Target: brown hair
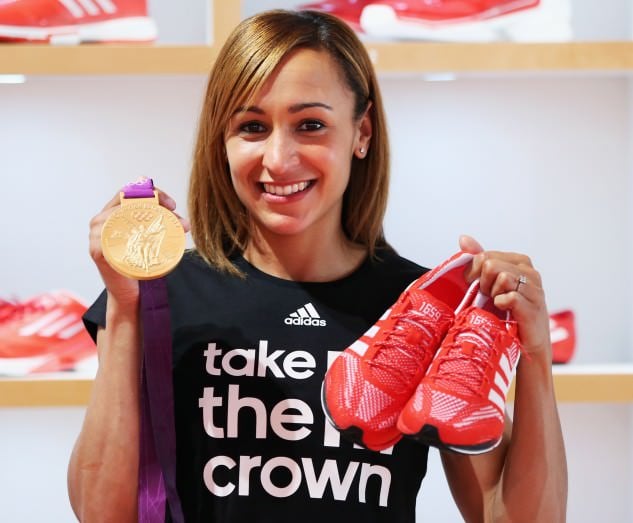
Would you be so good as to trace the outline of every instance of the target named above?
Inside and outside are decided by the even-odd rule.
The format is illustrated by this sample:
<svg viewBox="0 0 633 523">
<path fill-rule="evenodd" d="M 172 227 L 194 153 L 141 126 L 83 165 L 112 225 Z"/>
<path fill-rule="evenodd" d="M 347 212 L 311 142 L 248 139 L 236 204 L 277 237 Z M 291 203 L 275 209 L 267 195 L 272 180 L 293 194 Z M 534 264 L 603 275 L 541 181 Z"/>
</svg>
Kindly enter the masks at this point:
<svg viewBox="0 0 633 523">
<path fill-rule="evenodd" d="M 273 10 L 258 14 L 243 21 L 235 28 L 221 49 L 210 74 L 199 124 L 188 197 L 192 236 L 199 254 L 209 263 L 220 269 L 240 274 L 229 258 L 233 253 L 244 251 L 249 237 L 249 216 L 232 187 L 224 143 L 224 133 L 235 110 L 246 105 L 289 52 L 303 48 L 328 52 L 339 66 L 345 82 L 355 97 L 354 118 L 360 119 L 371 102 L 372 143 L 364 159 L 352 158 L 350 180 L 344 195 L 342 223 L 343 229 L 350 240 L 366 247 L 373 256 L 376 248 L 384 244 L 383 219 L 386 208 L 389 179 L 389 150 L 383 106 L 374 70 L 366 50 L 351 28 L 333 16 L 312 11 Z"/>
</svg>

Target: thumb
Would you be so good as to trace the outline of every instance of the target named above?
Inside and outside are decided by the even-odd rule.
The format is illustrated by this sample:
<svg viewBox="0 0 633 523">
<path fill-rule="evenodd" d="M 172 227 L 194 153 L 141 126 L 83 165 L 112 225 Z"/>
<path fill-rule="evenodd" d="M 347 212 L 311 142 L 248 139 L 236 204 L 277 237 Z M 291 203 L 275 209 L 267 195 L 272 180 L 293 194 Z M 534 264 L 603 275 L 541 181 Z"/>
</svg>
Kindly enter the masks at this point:
<svg viewBox="0 0 633 523">
<path fill-rule="evenodd" d="M 468 253 L 476 254 L 484 250 L 480 243 L 472 237 L 467 235 L 461 235 L 459 238 L 459 245 L 461 250 Z"/>
</svg>

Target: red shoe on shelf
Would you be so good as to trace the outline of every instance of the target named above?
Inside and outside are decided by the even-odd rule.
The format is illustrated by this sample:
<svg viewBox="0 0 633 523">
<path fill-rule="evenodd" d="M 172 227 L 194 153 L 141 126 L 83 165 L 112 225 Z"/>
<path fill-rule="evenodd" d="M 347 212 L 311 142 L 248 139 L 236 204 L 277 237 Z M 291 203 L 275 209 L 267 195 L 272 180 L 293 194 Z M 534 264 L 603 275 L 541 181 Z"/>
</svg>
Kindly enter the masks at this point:
<svg viewBox="0 0 633 523">
<path fill-rule="evenodd" d="M 568 363 L 574 357 L 576 342 L 575 317 L 573 310 L 563 310 L 550 314 L 550 334 L 552 346 L 552 362 L 557 364 Z"/>
<path fill-rule="evenodd" d="M 360 338 L 338 356 L 326 373 L 322 391 L 322 401 L 325 414 L 331 423 L 349 439 L 372 450 L 382 450 L 396 443 L 402 435 L 395 425 L 401 410 L 424 375 L 433 357 L 462 303 L 469 303 L 473 300 L 463 274 L 466 266 L 472 259 L 473 255 L 461 252 L 411 283 L 391 308 Z"/>
<path fill-rule="evenodd" d="M 344 21 L 356 31 L 362 31 L 360 24 L 360 18 L 364 7 L 372 2 L 369 0 L 325 0 L 320 2 L 310 3 L 299 6 L 300 10 L 312 10 L 324 12 L 336 16 Z"/>
<path fill-rule="evenodd" d="M 153 42 L 158 34 L 154 21 L 148 16 L 146 0 L 13 0 L 0 2 L 0 41 L 9 42 L 39 42 L 55 44 L 78 44 L 84 42 L 106 42 L 110 43 L 143 42 Z"/>
<path fill-rule="evenodd" d="M 39 295 L 22 303 L 6 301 L 0 302 L 0 375 L 21 375 L 39 372 L 53 372 L 73 369 L 80 362 L 96 355 L 96 346 L 84 327 L 81 318 L 86 309 L 85 305 L 73 295 L 63 290 Z"/>
<path fill-rule="evenodd" d="M 375 0 L 363 10 L 361 18 L 361 28 L 370 36 L 392 39 L 409 39 L 451 41 L 491 41 L 500 40 L 523 41 L 566 41 L 572 39 L 570 0 Z"/>
<path fill-rule="evenodd" d="M 427 373 L 402 411 L 397 426 L 402 433 L 428 445 L 465 454 L 479 454 L 490 450 L 497 446 L 502 439 L 505 421 L 505 407 L 506 399 L 520 355 L 520 345 L 516 331 L 516 324 L 508 319 L 508 314 L 497 309 L 490 298 L 479 293 L 471 306 L 460 312 L 437 353 Z"/>
</svg>

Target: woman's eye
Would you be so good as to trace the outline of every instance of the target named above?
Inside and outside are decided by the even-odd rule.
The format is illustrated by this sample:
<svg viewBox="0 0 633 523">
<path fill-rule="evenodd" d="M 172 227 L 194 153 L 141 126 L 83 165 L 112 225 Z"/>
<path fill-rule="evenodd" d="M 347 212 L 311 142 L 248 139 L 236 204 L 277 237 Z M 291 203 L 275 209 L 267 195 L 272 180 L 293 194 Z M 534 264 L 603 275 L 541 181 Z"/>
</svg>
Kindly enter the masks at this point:
<svg viewBox="0 0 633 523">
<path fill-rule="evenodd" d="M 240 126 L 240 130 L 241 132 L 250 133 L 260 133 L 265 132 L 265 128 L 261 123 L 257 122 L 248 122 L 241 125 Z"/>
<path fill-rule="evenodd" d="M 299 125 L 299 130 L 306 131 L 317 131 L 322 129 L 326 126 L 320 121 L 316 120 L 307 120 L 303 122 Z"/>
</svg>

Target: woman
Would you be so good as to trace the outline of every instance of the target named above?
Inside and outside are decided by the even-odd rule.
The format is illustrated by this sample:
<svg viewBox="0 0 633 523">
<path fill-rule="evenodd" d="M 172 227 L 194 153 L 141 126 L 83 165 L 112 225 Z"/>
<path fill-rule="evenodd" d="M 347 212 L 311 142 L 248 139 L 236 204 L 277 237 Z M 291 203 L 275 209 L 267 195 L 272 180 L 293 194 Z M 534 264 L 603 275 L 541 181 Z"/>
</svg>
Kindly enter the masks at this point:
<svg viewBox="0 0 633 523">
<path fill-rule="evenodd" d="M 388 142 L 381 98 L 369 58 L 353 31 L 335 18 L 312 12 L 271 11 L 242 22 L 227 40 L 211 72 L 200 123 L 189 195 L 192 237 L 196 246 L 167 277 L 172 322 L 177 449 L 177 483 L 186 521 L 347 521 L 414 521 L 416 496 L 426 469 L 428 447 L 406 439 L 381 453 L 353 446 L 326 422 L 320 402 L 321 383 L 329 362 L 371 326 L 424 269 L 398 256 L 385 241 L 382 228 L 388 185 Z M 480 280 L 481 290 L 516 318 L 524 353 L 517 371 L 514 426 L 508 418 L 503 442 L 493 451 L 477 456 L 442 454 L 446 475 L 458 506 L 466 521 L 564 521 L 566 500 L 566 465 L 551 376 L 548 317 L 539 275 L 525 255 L 485 251 L 472 238 L 462 237 L 459 248 L 475 255 L 465 277 Z M 85 421 L 69 464 L 69 493 L 74 510 L 82 521 L 136 521 L 139 435 L 138 383 L 140 347 L 138 282 L 120 276 L 105 263 L 100 246 L 101 225 L 118 205 L 118 195 L 91 222 L 90 251 L 107 289 L 86 315 L 86 322 L 96 337 L 101 359 Z M 160 204 L 175 210 L 175 202 L 161 191 Z M 528 279 L 517 293 L 519 275 Z"/>
</svg>

